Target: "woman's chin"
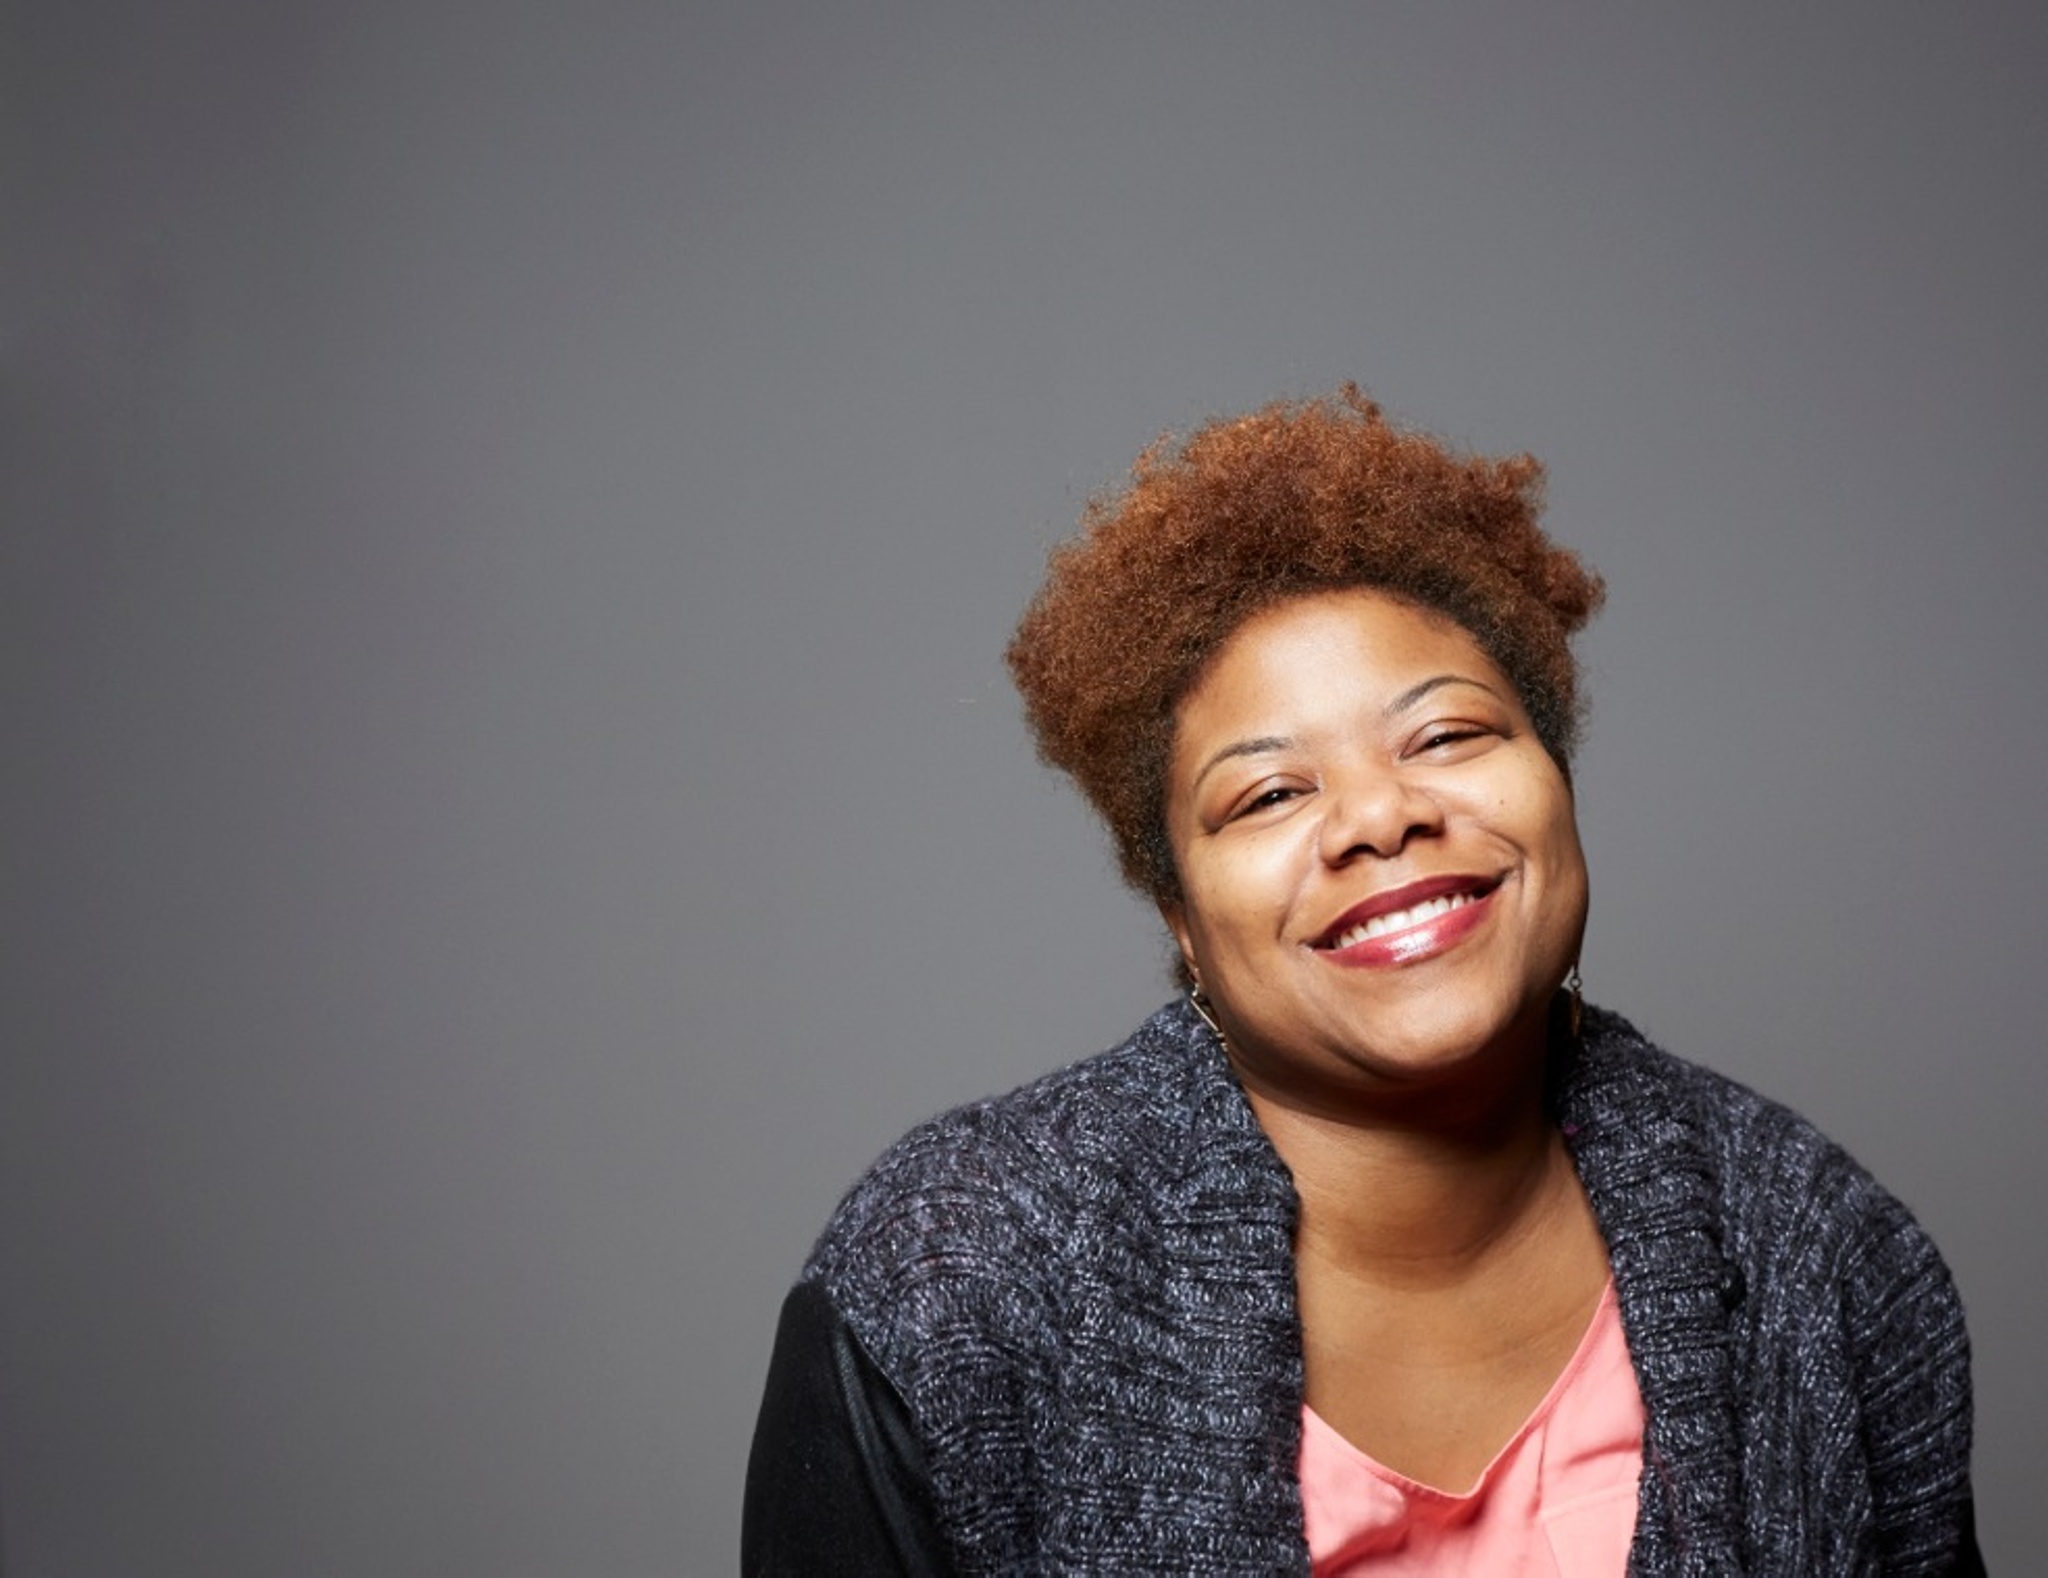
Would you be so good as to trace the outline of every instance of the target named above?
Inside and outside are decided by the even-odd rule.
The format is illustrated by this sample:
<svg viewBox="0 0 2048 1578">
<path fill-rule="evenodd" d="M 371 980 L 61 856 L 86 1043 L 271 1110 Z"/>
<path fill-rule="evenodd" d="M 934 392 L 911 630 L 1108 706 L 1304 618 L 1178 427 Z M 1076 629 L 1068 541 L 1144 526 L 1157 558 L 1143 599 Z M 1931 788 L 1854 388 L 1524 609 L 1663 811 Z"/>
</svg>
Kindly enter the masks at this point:
<svg viewBox="0 0 2048 1578">
<path fill-rule="evenodd" d="M 1253 1094 L 1306 1109 L 1351 1109 L 1444 1098 L 1488 1104 L 1541 1078 L 1543 1052 L 1542 1015 L 1536 1015 L 1533 1035 L 1520 1021 L 1466 1014 L 1428 1015 L 1411 1024 L 1376 1023 L 1370 1038 L 1349 1037 L 1330 1040 L 1310 1055 L 1297 1048 L 1255 1043 L 1232 1048 L 1232 1059 L 1244 1084 Z"/>
</svg>

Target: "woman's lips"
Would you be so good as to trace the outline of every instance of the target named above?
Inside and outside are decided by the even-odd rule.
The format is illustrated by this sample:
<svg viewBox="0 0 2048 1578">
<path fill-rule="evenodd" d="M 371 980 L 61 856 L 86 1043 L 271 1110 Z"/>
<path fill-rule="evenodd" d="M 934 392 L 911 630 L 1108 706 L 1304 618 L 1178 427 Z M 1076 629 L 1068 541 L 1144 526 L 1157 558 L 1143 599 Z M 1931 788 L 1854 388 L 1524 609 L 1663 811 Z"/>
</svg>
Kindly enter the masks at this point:
<svg viewBox="0 0 2048 1578">
<path fill-rule="evenodd" d="M 1314 945 L 1316 951 L 1335 962 L 1359 967 L 1412 963 L 1448 949 L 1482 924 L 1500 879 L 1455 876 L 1428 879 L 1380 894 L 1347 911 Z"/>
</svg>

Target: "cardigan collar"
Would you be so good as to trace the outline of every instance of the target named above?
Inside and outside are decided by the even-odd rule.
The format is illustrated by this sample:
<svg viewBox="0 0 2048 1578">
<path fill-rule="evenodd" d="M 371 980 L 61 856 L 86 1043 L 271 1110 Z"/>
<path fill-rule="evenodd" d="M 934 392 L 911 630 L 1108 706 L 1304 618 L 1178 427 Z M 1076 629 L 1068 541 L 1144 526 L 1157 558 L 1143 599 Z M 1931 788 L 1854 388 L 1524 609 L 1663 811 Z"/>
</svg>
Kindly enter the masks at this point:
<svg viewBox="0 0 2048 1578">
<path fill-rule="evenodd" d="M 1618 1015 L 1588 1007 L 1580 1043 L 1565 1054 L 1557 1104 L 1558 1118 L 1607 1246 L 1625 1332 L 1646 1408 L 1645 1479 L 1632 1567 L 1699 1573 L 1744 1571 L 1731 1317 L 1743 1298 L 1742 1283 L 1722 1245 L 1721 1167 L 1698 1115 L 1670 1072 L 1670 1061 Z"/>
</svg>

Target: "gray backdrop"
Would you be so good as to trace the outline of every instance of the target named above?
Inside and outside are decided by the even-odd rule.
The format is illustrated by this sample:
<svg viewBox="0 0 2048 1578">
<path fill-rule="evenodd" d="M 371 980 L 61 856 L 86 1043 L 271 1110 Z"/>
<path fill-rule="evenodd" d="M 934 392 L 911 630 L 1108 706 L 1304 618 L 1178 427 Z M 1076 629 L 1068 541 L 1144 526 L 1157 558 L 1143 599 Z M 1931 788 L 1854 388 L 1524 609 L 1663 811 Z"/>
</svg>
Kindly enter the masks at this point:
<svg viewBox="0 0 2048 1578">
<path fill-rule="evenodd" d="M 910 1121 L 1114 1041 L 1165 992 L 1162 945 L 1076 801 L 1033 763 L 998 657 L 1049 545 L 1159 428 L 1355 377 L 1424 426 L 1551 463 L 1553 528 L 1607 573 L 1612 606 L 1588 638 L 1595 716 L 1580 783 L 1595 886 L 1589 989 L 1670 1044 L 1800 1105 L 1877 1168 L 1945 1244 L 1974 1318 L 1982 1519 L 1993 1568 L 2023 1569 L 2044 1545 L 2042 1034 L 2044 418 L 2048 418 L 2048 11 L 2025 4 L 785 4 L 15 0 L 4 12 L 0 489 L 6 895 L 0 1120 L 0 1532 L 7 1575 L 714 1574 L 733 1569 L 743 1460 L 778 1299 L 841 1187 Z"/>
</svg>

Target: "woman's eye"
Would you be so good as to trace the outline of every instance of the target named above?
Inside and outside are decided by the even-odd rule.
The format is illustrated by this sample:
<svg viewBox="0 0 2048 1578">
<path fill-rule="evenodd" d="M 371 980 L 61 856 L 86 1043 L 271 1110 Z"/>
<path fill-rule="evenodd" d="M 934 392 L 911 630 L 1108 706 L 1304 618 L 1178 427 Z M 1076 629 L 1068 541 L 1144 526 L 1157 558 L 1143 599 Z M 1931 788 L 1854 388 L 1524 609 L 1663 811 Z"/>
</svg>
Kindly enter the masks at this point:
<svg viewBox="0 0 2048 1578">
<path fill-rule="evenodd" d="M 1300 791 L 1292 785 L 1276 785 L 1267 788 L 1248 798 L 1239 805 L 1233 816 L 1241 817 L 1283 803 L 1297 795 Z"/>
<path fill-rule="evenodd" d="M 1465 724 L 1442 726 L 1428 731 L 1421 737 L 1418 748 L 1423 751 L 1439 750 L 1482 738 L 1488 731 L 1477 726 Z"/>
</svg>

